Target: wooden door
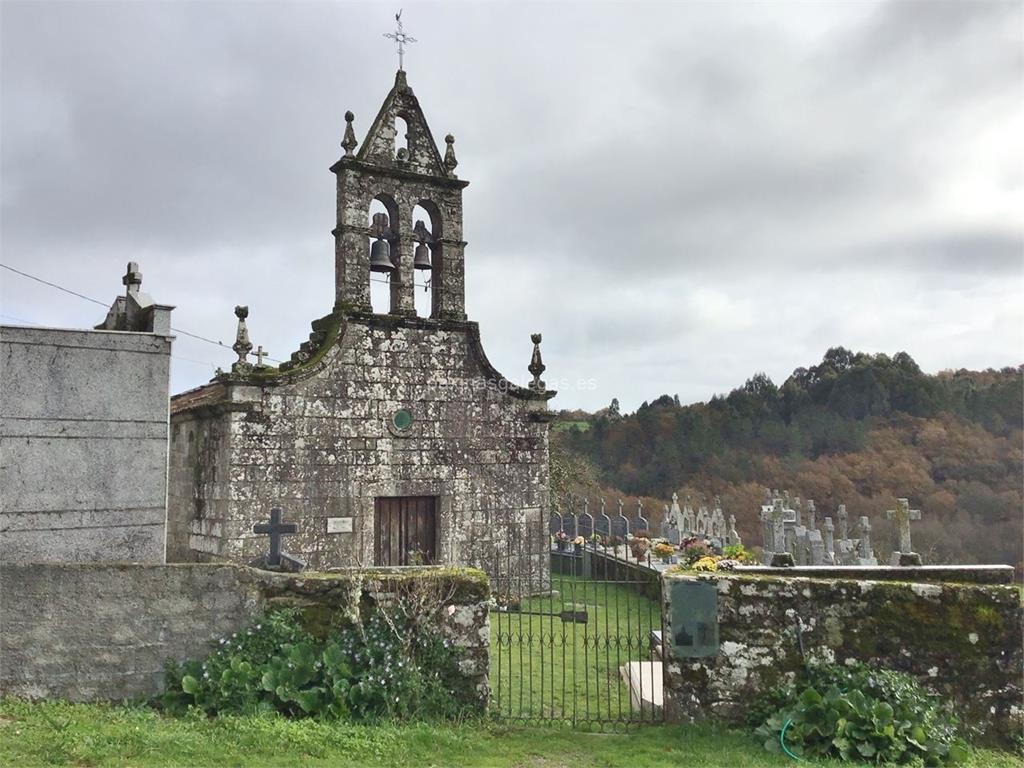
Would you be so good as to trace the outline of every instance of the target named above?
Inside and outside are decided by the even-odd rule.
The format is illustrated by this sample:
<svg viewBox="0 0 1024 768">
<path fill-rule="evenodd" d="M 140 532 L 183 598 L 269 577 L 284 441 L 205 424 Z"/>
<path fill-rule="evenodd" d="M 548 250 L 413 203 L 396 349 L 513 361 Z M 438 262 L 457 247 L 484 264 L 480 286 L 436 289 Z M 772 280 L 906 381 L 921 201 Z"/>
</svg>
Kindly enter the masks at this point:
<svg viewBox="0 0 1024 768">
<path fill-rule="evenodd" d="M 399 566 L 423 564 L 433 564 L 436 554 L 436 497 L 382 497 L 375 500 L 375 564 L 381 566 Z"/>
</svg>

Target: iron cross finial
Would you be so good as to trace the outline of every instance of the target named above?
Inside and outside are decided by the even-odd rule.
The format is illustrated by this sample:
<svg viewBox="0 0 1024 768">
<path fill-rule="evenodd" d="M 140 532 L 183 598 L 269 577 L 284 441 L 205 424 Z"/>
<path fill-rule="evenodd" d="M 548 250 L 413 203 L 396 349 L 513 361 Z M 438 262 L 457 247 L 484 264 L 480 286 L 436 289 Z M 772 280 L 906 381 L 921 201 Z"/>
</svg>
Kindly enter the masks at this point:
<svg viewBox="0 0 1024 768">
<path fill-rule="evenodd" d="M 404 59 L 405 45 L 417 42 L 417 40 L 404 32 L 401 19 L 402 9 L 395 15 L 396 23 L 396 31 L 393 33 L 385 33 L 383 36 L 396 42 L 399 59 L 399 70 L 404 71 Z"/>
</svg>

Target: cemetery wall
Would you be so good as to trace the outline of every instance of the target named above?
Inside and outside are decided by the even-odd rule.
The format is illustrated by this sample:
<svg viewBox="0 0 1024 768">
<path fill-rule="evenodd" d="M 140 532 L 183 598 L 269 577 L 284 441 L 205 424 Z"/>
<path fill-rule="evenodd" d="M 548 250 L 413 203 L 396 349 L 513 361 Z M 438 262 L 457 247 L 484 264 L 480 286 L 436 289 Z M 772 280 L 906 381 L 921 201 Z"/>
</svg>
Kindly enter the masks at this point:
<svg viewBox="0 0 1024 768">
<path fill-rule="evenodd" d="M 509 539 L 528 543 L 532 563 L 521 566 L 539 574 L 547 565 L 548 422 L 545 401 L 552 393 L 535 393 L 507 382 L 486 362 L 475 323 L 388 316 L 343 317 L 339 313 L 314 323 L 317 348 L 301 365 L 231 376 L 173 399 L 170 507 L 170 559 L 219 560 L 248 563 L 265 552 L 265 539 L 252 536 L 252 525 L 266 520 L 272 507 L 281 507 L 286 520 L 298 524 L 298 532 L 285 538 L 285 550 L 305 560 L 311 569 L 375 564 L 375 498 L 424 496 L 436 499 L 436 562 L 488 568 Z M 405 410 L 411 422 L 396 427 L 395 414 Z"/>
<path fill-rule="evenodd" d="M 853 659 L 915 674 L 928 688 L 955 702 L 963 720 L 981 729 L 991 740 L 1008 741 L 1024 724 L 1022 705 L 1022 614 L 1019 588 L 1015 585 L 887 582 L 720 574 L 704 576 L 670 574 L 664 580 L 667 661 L 666 678 L 667 713 L 684 720 L 711 717 L 740 720 L 757 693 L 793 680 L 806 658 L 842 662 Z M 700 606 L 710 596 L 717 627 L 700 618 Z M 692 584 L 706 584 L 707 595 Z"/>
<path fill-rule="evenodd" d="M 172 337 L 155 333 L 75 330 L 2 326 L 0 330 L 0 379 L 4 391 L 0 404 L 0 530 L 4 531 L 0 562 L 65 561 L 164 562 L 167 487 L 169 366 Z"/>
<path fill-rule="evenodd" d="M 300 606 L 309 630 L 316 634 L 334 622 L 353 617 L 361 604 L 409 594 L 410 585 L 442 600 L 449 606 L 441 630 L 460 654 L 460 667 L 481 706 L 486 705 L 489 637 L 488 610 L 489 582 L 480 571 L 447 568 L 373 569 L 333 574 L 284 575 L 233 565 L 185 564 L 20 564 L 0 566 L 3 620 L 0 631 L 0 694 L 32 699 L 53 698 L 82 701 L 148 698 L 162 691 L 165 661 L 169 658 L 179 661 L 205 656 L 216 641 L 244 628 L 268 607 Z M 427 602 L 403 601 L 408 610 L 423 610 Z"/>
</svg>

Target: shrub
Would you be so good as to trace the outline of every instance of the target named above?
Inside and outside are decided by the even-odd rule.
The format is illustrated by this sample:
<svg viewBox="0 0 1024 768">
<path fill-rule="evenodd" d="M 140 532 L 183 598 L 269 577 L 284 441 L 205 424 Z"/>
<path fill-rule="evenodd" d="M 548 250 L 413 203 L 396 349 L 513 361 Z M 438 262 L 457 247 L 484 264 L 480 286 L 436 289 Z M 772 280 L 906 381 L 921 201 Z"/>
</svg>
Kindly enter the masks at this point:
<svg viewBox="0 0 1024 768">
<path fill-rule="evenodd" d="M 201 661 L 191 661 L 181 665 L 168 662 L 163 706 L 174 712 L 194 706 L 210 714 L 276 711 L 291 717 L 316 716 L 362 720 L 457 717 L 463 713 L 466 681 L 459 674 L 455 656 L 440 636 L 405 622 L 391 621 L 377 613 L 361 624 L 332 632 L 324 641 L 317 640 L 300 628 L 296 610 L 282 610 L 267 615 L 247 630 L 221 639 L 218 649 Z"/>
<path fill-rule="evenodd" d="M 779 707 L 756 731 L 769 751 L 780 751 L 784 748 L 797 757 L 830 758 L 879 764 L 916 762 L 931 766 L 960 762 L 966 757 L 966 748 L 957 733 L 957 722 L 951 711 L 923 689 L 913 677 L 896 671 L 877 669 L 858 663 L 851 666 L 824 664 L 809 667 L 803 680 L 769 696 Z"/>
<path fill-rule="evenodd" d="M 695 563 L 703 558 L 709 557 L 713 555 L 713 551 L 707 543 L 698 539 L 688 539 L 683 542 L 681 549 L 680 558 L 681 563 L 688 567 L 692 567 Z"/>
<path fill-rule="evenodd" d="M 741 564 L 746 563 L 755 562 L 756 558 L 741 544 L 723 546 L 722 554 L 726 559 L 735 560 Z"/>
</svg>

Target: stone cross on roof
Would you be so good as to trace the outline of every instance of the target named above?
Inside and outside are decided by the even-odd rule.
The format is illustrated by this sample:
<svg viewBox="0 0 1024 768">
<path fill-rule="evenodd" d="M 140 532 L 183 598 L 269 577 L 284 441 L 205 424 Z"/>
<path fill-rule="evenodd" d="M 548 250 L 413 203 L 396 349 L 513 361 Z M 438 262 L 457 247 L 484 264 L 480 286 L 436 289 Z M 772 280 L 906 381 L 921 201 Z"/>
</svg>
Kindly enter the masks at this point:
<svg viewBox="0 0 1024 768">
<path fill-rule="evenodd" d="M 138 262 L 128 262 L 126 273 L 122 278 L 122 282 L 126 287 L 128 294 L 137 294 L 142 283 L 142 274 L 139 270 Z"/>
</svg>

